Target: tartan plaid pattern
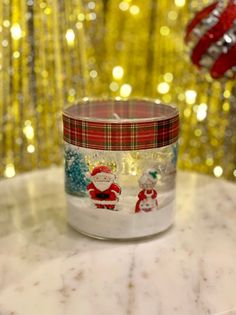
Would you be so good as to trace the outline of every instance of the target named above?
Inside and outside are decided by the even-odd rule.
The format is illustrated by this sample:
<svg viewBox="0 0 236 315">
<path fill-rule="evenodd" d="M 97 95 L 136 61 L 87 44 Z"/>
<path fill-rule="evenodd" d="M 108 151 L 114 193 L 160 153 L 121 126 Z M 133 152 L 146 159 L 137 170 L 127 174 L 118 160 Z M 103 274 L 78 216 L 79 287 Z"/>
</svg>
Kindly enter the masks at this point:
<svg viewBox="0 0 236 315">
<path fill-rule="evenodd" d="M 63 115 L 64 135 L 64 140 L 68 143 L 80 147 L 102 150 L 121 151 L 125 151 L 147 149 L 156 148 L 166 146 L 177 141 L 179 129 L 179 116 L 177 115 L 169 119 L 145 122 L 95 122 L 82 120 L 73 118 Z"/>
</svg>

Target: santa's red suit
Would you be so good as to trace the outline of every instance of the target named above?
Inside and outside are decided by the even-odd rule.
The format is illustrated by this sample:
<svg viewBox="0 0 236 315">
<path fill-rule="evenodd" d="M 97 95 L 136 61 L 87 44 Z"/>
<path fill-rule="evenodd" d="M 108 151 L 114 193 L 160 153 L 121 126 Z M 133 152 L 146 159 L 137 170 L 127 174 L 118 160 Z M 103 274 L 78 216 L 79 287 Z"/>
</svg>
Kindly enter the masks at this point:
<svg viewBox="0 0 236 315">
<path fill-rule="evenodd" d="M 116 204 L 118 200 L 118 195 L 120 194 L 121 190 L 119 186 L 114 183 L 112 183 L 108 190 L 101 191 L 98 189 L 96 187 L 92 181 L 87 187 L 87 189 L 89 192 L 90 196 L 94 203 L 98 208 L 103 208 L 114 209 Z"/>
<path fill-rule="evenodd" d="M 154 209 L 158 206 L 158 203 L 156 197 L 157 197 L 157 193 L 154 189 L 146 190 L 148 189 L 143 189 L 138 195 L 139 200 L 138 200 L 136 204 L 135 211 L 136 213 L 141 211 L 148 212 Z"/>
<path fill-rule="evenodd" d="M 114 176 L 109 168 L 105 166 L 99 166 L 94 168 L 93 172 L 91 174 L 92 182 L 87 186 L 87 190 L 89 193 L 90 197 L 97 208 L 106 208 L 111 210 L 115 209 L 115 206 L 118 201 L 118 197 L 121 192 L 121 189 L 114 181 L 115 176 Z M 93 178 L 100 173 L 100 176 L 105 176 L 109 177 L 110 175 L 110 180 L 108 183 L 109 188 L 103 189 L 104 190 L 98 188 L 99 186 L 99 182 L 96 182 Z M 110 186 L 109 184 L 110 181 Z"/>
</svg>

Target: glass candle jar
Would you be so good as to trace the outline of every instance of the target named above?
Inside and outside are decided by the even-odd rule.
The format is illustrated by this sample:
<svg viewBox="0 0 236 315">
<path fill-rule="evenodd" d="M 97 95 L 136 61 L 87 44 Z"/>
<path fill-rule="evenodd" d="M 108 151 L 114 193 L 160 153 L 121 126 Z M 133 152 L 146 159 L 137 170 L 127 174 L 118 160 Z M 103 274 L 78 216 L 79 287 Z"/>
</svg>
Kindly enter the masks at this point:
<svg viewBox="0 0 236 315">
<path fill-rule="evenodd" d="M 93 237 L 107 239 L 135 239 L 153 235 L 163 231 L 170 227 L 173 222 L 175 203 L 175 188 L 176 166 L 178 148 L 177 143 L 179 124 L 179 116 L 176 108 L 166 105 L 144 100 L 110 101 L 88 101 L 79 103 L 68 108 L 63 112 L 65 151 L 65 185 L 68 207 L 68 223 L 80 232 Z"/>
</svg>

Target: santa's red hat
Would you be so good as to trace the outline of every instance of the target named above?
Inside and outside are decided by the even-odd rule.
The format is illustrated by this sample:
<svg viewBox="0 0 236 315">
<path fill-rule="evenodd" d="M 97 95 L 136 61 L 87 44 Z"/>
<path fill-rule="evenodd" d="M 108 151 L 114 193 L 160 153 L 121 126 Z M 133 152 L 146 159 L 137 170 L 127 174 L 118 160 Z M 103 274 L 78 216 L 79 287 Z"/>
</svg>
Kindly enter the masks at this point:
<svg viewBox="0 0 236 315">
<path fill-rule="evenodd" d="M 99 166 L 95 167 L 91 173 L 91 176 L 94 176 L 98 174 L 99 173 L 103 173 L 112 174 L 112 172 L 110 168 L 106 166 Z"/>
</svg>

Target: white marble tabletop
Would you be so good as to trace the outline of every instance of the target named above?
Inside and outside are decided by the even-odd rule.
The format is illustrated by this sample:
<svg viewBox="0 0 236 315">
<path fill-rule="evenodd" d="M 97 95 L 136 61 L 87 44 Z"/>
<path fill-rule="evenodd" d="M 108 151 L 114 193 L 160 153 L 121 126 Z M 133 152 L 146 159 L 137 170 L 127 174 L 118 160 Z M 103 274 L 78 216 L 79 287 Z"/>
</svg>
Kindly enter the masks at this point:
<svg viewBox="0 0 236 315">
<path fill-rule="evenodd" d="M 236 185 L 222 180 L 218 180 L 205 176 L 187 173 L 179 173 L 178 178 L 176 224 L 167 232 L 157 237 L 145 241 L 129 242 L 112 242 L 89 239 L 72 230 L 66 223 L 66 209 L 63 188 L 63 169 L 55 168 L 48 170 L 38 171 L 19 176 L 13 179 L 0 181 L 0 315 L 145 315 L 236 315 Z"/>
</svg>

